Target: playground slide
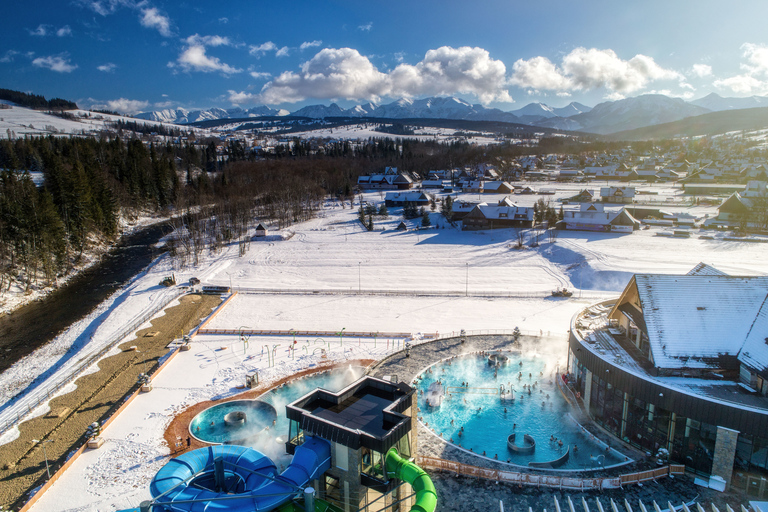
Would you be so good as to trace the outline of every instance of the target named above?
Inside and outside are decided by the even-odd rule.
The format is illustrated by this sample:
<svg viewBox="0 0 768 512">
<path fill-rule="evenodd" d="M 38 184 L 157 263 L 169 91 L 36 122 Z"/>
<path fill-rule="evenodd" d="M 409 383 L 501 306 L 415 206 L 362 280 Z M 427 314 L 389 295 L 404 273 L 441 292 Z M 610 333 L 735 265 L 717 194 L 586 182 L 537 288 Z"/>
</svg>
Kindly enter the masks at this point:
<svg viewBox="0 0 768 512">
<path fill-rule="evenodd" d="M 385 461 L 388 476 L 397 478 L 410 484 L 415 492 L 416 500 L 409 512 L 434 512 L 437 504 L 437 497 L 434 485 L 425 471 L 413 463 L 404 458 L 400 457 L 396 450 L 392 447 L 387 453 Z"/>
<path fill-rule="evenodd" d="M 274 510 L 289 501 L 312 480 L 323 474 L 330 466 L 330 445 L 325 441 L 308 436 L 304 443 L 297 448 L 291 463 L 282 474 L 277 475 L 274 464 L 269 458 L 253 449 L 232 445 L 218 445 L 191 451 L 171 461 L 159 471 L 150 485 L 155 511 L 177 512 L 200 511 L 208 512 L 221 511 L 265 512 Z M 215 491 L 215 459 L 223 459 L 224 463 L 220 468 L 226 488 Z"/>
</svg>

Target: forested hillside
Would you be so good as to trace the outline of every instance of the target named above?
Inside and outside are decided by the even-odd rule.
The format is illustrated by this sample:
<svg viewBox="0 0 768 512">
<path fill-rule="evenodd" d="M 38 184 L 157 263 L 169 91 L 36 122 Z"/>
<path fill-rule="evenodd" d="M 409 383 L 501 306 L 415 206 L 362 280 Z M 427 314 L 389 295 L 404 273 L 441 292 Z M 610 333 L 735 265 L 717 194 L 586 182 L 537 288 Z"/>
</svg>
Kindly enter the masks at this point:
<svg viewBox="0 0 768 512">
<path fill-rule="evenodd" d="M 76 103 L 58 98 L 53 98 L 47 101 L 44 96 L 40 95 L 28 94 L 23 92 L 0 88 L 0 100 L 4 100 L 12 102 L 20 106 L 36 109 L 49 110 L 70 110 L 78 108 Z"/>
<path fill-rule="evenodd" d="M 204 250 L 215 251 L 223 244 L 238 240 L 244 243 L 244 237 L 255 218 L 273 220 L 283 227 L 310 217 L 327 195 L 351 199 L 359 175 L 393 166 L 424 174 L 428 170 L 475 164 L 532 150 L 518 147 L 480 148 L 462 143 L 444 145 L 431 141 L 383 139 L 354 148 L 347 142 L 325 144 L 322 154 L 312 150 L 311 142 L 297 140 L 277 147 L 274 155 L 258 156 L 236 142 L 218 148 L 215 139 L 197 143 L 148 145 L 137 138 L 113 139 L 40 137 L 0 141 L 0 293 L 9 289 L 13 282 L 27 288 L 43 280 L 43 285 L 69 270 L 90 244 L 105 244 L 117 235 L 120 214 L 131 209 L 184 213 L 184 217 L 174 221 L 187 236 L 173 240 L 171 249 L 182 264 L 195 263 Z M 36 187 L 27 171 L 43 173 L 43 186 Z"/>
</svg>

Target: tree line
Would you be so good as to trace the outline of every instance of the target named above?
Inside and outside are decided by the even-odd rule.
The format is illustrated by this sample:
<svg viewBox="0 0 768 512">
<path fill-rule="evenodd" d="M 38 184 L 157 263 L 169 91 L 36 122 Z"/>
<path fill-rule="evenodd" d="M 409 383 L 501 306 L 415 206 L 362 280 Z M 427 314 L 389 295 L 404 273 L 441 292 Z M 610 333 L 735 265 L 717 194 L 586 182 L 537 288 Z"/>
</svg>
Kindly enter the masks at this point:
<svg viewBox="0 0 768 512">
<path fill-rule="evenodd" d="M 0 291 L 7 290 L 22 275 L 27 288 L 40 279 L 49 281 L 70 269 L 90 243 L 108 242 L 117 236 L 119 217 L 132 210 L 182 212 L 173 222 L 179 234 L 170 244 L 179 266 L 198 263 L 203 253 L 219 251 L 226 243 L 239 242 L 242 255 L 248 245 L 247 231 L 257 219 L 276 222 L 278 229 L 311 218 L 328 195 L 350 201 L 359 176 L 393 166 L 425 174 L 428 170 L 464 166 L 517 154 L 520 148 L 483 148 L 461 143 L 442 144 L 432 141 L 382 139 L 355 144 L 340 142 L 328 144 L 324 152 L 314 151 L 310 142 L 297 140 L 260 159 L 236 140 L 222 146 L 212 139 L 190 143 L 147 144 L 136 138 L 109 137 L 93 138 L 69 138 L 49 136 L 0 141 Z M 42 173 L 43 185 L 37 188 L 25 171 Z"/>
<path fill-rule="evenodd" d="M 0 100 L 4 100 L 12 102 L 20 106 L 41 110 L 72 110 L 78 108 L 76 103 L 59 98 L 53 98 L 47 101 L 43 95 L 36 95 L 8 89 L 0 88 Z"/>
</svg>

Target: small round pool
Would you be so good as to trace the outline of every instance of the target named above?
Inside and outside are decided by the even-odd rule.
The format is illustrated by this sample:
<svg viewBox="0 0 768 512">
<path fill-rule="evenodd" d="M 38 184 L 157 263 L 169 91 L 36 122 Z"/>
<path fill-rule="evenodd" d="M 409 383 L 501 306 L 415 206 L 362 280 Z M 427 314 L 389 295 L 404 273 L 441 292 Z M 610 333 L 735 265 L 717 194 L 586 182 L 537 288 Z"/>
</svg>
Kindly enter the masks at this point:
<svg viewBox="0 0 768 512">
<path fill-rule="evenodd" d="M 555 366 L 539 356 L 517 352 L 504 352 L 504 354 L 472 354 L 438 362 L 417 376 L 415 385 L 419 392 L 419 417 L 426 426 L 444 439 L 476 454 L 526 467 L 571 470 L 597 469 L 626 462 L 624 456 L 600 443 L 585 432 L 568 414 L 570 407 L 561 394 L 555 382 Z M 426 400 L 431 386 L 437 381 L 445 391 L 442 401 L 430 400 L 430 406 Z M 512 448 L 507 444 L 512 434 L 516 434 L 516 440 Z"/>
<path fill-rule="evenodd" d="M 272 389 L 259 396 L 257 400 L 237 400 L 216 405 L 201 412 L 190 422 L 189 433 L 201 441 L 214 444 L 237 444 L 250 446 L 267 455 L 277 462 L 281 462 L 285 449 L 285 441 L 288 435 L 288 421 L 285 416 L 285 406 L 319 387 L 334 392 L 339 391 L 361 377 L 366 369 L 357 365 L 321 371 L 295 379 Z"/>
<path fill-rule="evenodd" d="M 275 424 L 277 416 L 275 408 L 270 404 L 256 400 L 236 400 L 213 406 L 201 412 L 190 422 L 189 431 L 196 438 L 204 442 L 216 444 L 244 444 Z"/>
</svg>

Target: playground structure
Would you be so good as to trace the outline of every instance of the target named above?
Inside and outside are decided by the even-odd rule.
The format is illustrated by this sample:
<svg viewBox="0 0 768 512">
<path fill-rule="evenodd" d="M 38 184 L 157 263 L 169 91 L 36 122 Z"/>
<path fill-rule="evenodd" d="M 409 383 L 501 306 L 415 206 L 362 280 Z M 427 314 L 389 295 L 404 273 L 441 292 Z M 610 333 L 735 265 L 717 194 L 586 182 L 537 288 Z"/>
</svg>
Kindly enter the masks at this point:
<svg viewBox="0 0 768 512">
<path fill-rule="evenodd" d="M 149 486 L 152 498 L 129 512 L 180 512 L 226 510 L 247 512 L 335 512 L 391 510 L 394 504 L 412 512 L 434 512 L 437 506 L 435 488 L 426 472 L 415 464 L 410 457 L 416 453 L 415 417 L 416 405 L 414 390 L 404 383 L 396 384 L 366 376 L 336 393 L 319 388 L 286 406 L 290 433 L 285 449 L 294 456 L 286 469 L 278 474 L 275 463 L 267 456 L 252 448 L 228 444 L 211 446 L 188 452 L 168 462 L 156 475 Z"/>
</svg>

